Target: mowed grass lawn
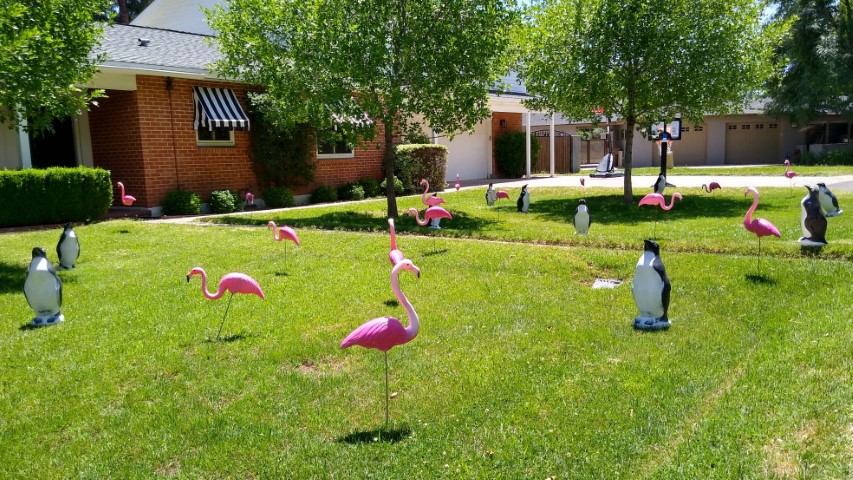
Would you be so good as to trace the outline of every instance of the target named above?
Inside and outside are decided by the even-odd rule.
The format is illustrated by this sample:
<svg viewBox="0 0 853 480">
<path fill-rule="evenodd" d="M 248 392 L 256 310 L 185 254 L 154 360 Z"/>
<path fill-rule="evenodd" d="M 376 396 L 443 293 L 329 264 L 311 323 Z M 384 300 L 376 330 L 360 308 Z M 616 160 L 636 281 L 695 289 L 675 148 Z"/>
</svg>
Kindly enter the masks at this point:
<svg viewBox="0 0 853 480">
<path fill-rule="evenodd" d="M 644 237 L 650 234 L 646 209 L 606 207 L 611 191 L 532 190 L 531 215 L 518 214 L 506 204 L 488 210 L 479 191 L 447 192 L 448 208 L 458 215 L 439 232 L 415 236 L 411 219 L 399 219 L 398 247 L 422 269 L 420 280 L 404 272 L 400 283 L 422 319 L 417 339 L 389 352 L 392 398 L 390 428 L 384 429 L 383 356 L 375 350 L 337 348 L 342 339 L 364 321 L 382 315 L 405 316 L 389 288 L 388 238 L 379 201 L 259 214 L 257 223 L 271 219 L 297 226 L 302 246 L 288 245 L 288 260 L 268 229 L 257 226 L 189 226 L 115 220 L 76 228 L 83 250 L 76 270 L 63 271 L 65 323 L 55 327 L 26 329 L 32 314 L 21 292 L 32 246 L 44 246 L 53 260 L 60 229 L 0 236 L 0 477 L 19 478 L 625 478 L 850 478 L 853 474 L 853 300 L 849 212 L 830 220 L 830 245 L 817 255 L 802 255 L 796 243 L 798 228 L 800 189 L 764 189 L 759 214 L 779 225 L 784 238 L 764 241 L 760 277 L 755 277 L 754 241 L 738 222 L 750 201 L 739 192 L 712 197 L 724 207 L 718 217 L 705 213 L 713 205 L 692 194 L 669 215 L 691 207 L 699 213 L 662 216 L 656 231 L 673 288 L 670 331 L 647 334 L 631 330 L 636 311 L 629 286 Z M 225 272 L 242 271 L 257 279 L 268 297 L 234 296 L 220 342 L 213 339 L 227 302 L 203 299 L 198 277 L 187 283 L 184 275 L 195 265 L 206 268 L 213 288 Z M 589 199 L 594 217 L 611 211 L 616 219 L 601 218 L 586 238 L 571 236 L 564 209 L 582 194 Z M 626 281 L 613 290 L 592 290 L 589 285 L 598 277 Z M 415 205 L 415 197 L 405 197 L 399 206 Z M 839 195 L 843 207 L 853 201 L 849 195 Z"/>
</svg>

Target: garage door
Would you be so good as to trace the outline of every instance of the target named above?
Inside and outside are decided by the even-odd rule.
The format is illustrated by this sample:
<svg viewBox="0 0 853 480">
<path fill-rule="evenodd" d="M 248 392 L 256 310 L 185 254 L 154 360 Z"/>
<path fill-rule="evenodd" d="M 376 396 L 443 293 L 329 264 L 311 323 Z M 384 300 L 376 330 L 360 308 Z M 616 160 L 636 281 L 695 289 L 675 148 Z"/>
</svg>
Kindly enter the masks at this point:
<svg viewBox="0 0 853 480">
<path fill-rule="evenodd" d="M 464 180 L 488 178 L 491 168 L 491 120 L 476 125 L 474 133 L 463 133 L 456 135 L 451 142 L 444 138 L 440 139 L 439 143 L 448 146 L 448 158 L 446 176 L 447 182 L 454 183 L 457 173 Z"/>
<path fill-rule="evenodd" d="M 766 164 L 781 163 L 782 159 L 779 152 L 780 135 L 777 123 L 754 122 L 750 123 L 727 123 L 726 130 L 725 163 L 738 165 L 749 164 Z"/>
<path fill-rule="evenodd" d="M 681 139 L 673 142 L 672 146 L 674 153 L 674 166 L 701 165 L 706 165 L 706 134 L 704 125 L 684 124 L 681 128 Z"/>
</svg>

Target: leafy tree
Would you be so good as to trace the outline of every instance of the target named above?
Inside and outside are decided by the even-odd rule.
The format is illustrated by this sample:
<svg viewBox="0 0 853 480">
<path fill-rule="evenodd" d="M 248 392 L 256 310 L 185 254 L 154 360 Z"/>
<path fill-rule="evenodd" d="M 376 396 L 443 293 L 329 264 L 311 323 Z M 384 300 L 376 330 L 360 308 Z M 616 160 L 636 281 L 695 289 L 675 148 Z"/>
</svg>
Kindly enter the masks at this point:
<svg viewBox="0 0 853 480">
<path fill-rule="evenodd" d="M 559 111 L 578 119 L 590 118 L 593 108 L 602 106 L 608 116 L 622 117 L 627 122 L 625 164 L 624 200 L 633 202 L 631 177 L 634 130 L 659 120 L 672 119 L 676 114 L 700 122 L 706 112 L 722 114 L 736 111 L 769 76 L 771 47 L 777 28 L 761 28 L 762 5 L 754 0 L 674 0 L 667 2 L 643 0 L 546 0 L 535 5 L 518 35 L 522 61 L 519 75 L 535 98 L 527 103 L 534 108 Z"/>
<path fill-rule="evenodd" d="M 220 74 L 262 86 L 279 103 L 282 123 L 311 123 L 321 131 L 334 129 L 347 138 L 368 139 L 378 134 L 384 136 L 384 154 L 389 216 L 397 217 L 397 207 L 393 187 L 393 140 L 421 118 L 435 131 L 450 132 L 468 130 L 488 115 L 488 89 L 499 77 L 502 55 L 509 41 L 503 30 L 514 18 L 511 8 L 502 0 L 368 0 L 357 2 L 349 0 L 228 0 L 227 10 L 220 6 L 208 12 L 210 24 L 219 33 L 216 39 L 225 58 L 216 65 Z M 381 125 L 371 123 L 367 118 L 381 120 Z"/>
<path fill-rule="evenodd" d="M 11 129 L 18 128 L 24 119 L 28 121 L 26 129 L 39 132 L 47 127 L 54 118 L 79 114 L 93 98 L 99 96 L 101 92 L 79 88 L 92 78 L 98 59 L 90 55 L 102 31 L 102 25 L 93 20 L 108 11 L 109 0 L 44 0 L 40 1 L 6 0 L 0 10 L 0 122 L 8 122 Z"/>
<path fill-rule="evenodd" d="M 807 124 L 820 114 L 834 112 L 853 118 L 853 9 L 850 0 L 779 0 L 778 19 L 791 24 L 789 32 L 776 50 L 777 59 L 780 64 L 779 74 L 768 83 L 768 93 L 772 100 L 767 110 L 778 116 L 787 115 L 792 121 Z"/>
</svg>

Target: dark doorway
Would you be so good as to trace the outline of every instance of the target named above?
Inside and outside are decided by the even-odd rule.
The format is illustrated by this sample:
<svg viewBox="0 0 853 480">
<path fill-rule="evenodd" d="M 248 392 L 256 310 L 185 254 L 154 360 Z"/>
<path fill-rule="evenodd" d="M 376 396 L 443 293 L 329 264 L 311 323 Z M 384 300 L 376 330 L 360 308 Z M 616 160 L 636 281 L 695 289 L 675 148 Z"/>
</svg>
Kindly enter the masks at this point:
<svg viewBox="0 0 853 480">
<path fill-rule="evenodd" d="M 30 132 L 29 137 L 30 141 L 31 161 L 33 168 L 63 167 L 77 167 L 72 121 L 71 117 L 61 119 L 54 119 L 50 128 L 38 133 Z"/>
</svg>

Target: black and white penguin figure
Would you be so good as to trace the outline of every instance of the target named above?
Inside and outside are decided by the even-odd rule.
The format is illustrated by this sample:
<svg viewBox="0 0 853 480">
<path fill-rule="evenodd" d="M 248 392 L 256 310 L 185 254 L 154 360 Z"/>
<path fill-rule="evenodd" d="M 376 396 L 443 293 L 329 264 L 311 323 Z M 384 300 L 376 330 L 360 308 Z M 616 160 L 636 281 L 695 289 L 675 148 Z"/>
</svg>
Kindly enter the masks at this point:
<svg viewBox="0 0 853 480">
<path fill-rule="evenodd" d="M 643 330 L 660 330 L 669 328 L 668 311 L 670 301 L 671 285 L 666 273 L 664 265 L 660 257 L 659 245 L 651 240 L 644 240 L 644 251 L 636 266 L 632 286 L 632 294 L 639 313 L 634 322 L 634 327 Z"/>
<path fill-rule="evenodd" d="M 802 226 L 803 236 L 797 241 L 804 246 L 823 246 L 828 244 L 825 238 L 827 226 L 827 220 L 823 213 L 820 205 L 818 188 L 805 186 L 809 192 L 801 201 L 802 211 L 801 222 Z"/>
<path fill-rule="evenodd" d="M 80 247 L 78 239 L 73 229 L 73 223 L 66 223 L 56 248 L 57 255 L 59 259 L 59 269 L 73 269 L 80 254 Z"/>
<path fill-rule="evenodd" d="M 580 199 L 573 218 L 573 224 L 578 234 L 585 235 L 588 233 L 591 222 L 590 216 L 585 199 Z"/>
<path fill-rule="evenodd" d="M 839 215 L 844 212 L 840 208 L 836 197 L 823 182 L 817 184 L 819 194 L 818 196 L 821 207 L 826 213 L 826 217 L 833 217 Z"/>
<path fill-rule="evenodd" d="M 530 195 L 527 189 L 528 185 L 524 185 L 517 201 L 517 206 L 518 212 L 528 213 L 530 200 Z"/>
<path fill-rule="evenodd" d="M 675 185 L 667 182 L 665 174 L 659 174 L 658 178 L 652 187 L 655 193 L 663 195 L 665 187 L 675 187 Z"/>
<path fill-rule="evenodd" d="M 30 307 L 35 311 L 36 315 L 30 323 L 34 326 L 41 326 L 52 325 L 63 321 L 64 317 L 60 311 L 62 302 L 62 283 L 52 263 L 48 260 L 44 249 L 36 246 L 32 251 L 32 260 L 28 268 L 24 288 L 24 293 Z"/>
<path fill-rule="evenodd" d="M 487 204 L 487 206 L 493 206 L 496 201 L 496 191 L 493 187 L 493 183 L 490 183 L 487 190 L 485 195 Z"/>
</svg>

